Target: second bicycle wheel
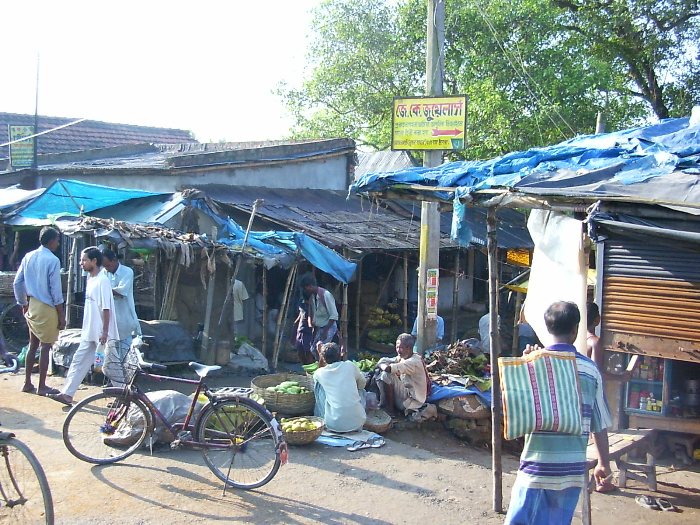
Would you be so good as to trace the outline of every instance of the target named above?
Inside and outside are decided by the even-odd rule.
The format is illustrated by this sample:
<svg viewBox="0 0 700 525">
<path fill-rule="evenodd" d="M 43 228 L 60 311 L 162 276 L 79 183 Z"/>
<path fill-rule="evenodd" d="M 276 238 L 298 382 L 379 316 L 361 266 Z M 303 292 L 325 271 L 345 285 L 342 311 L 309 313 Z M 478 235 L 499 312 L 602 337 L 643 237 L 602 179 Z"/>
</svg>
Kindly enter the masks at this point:
<svg viewBox="0 0 700 525">
<path fill-rule="evenodd" d="M 63 427 L 63 440 L 69 451 L 81 460 L 97 464 L 105 464 L 117 462 L 131 455 L 144 441 L 151 431 L 152 423 L 150 412 L 141 401 L 123 393 L 103 392 L 87 398 L 72 408 L 65 420 Z"/>
<path fill-rule="evenodd" d="M 54 515 L 52 497 L 46 476 L 38 460 L 26 445 L 14 438 L 0 439 L 0 523 L 30 524 L 28 525 L 41 524 L 54 525 Z"/>
<path fill-rule="evenodd" d="M 278 470 L 281 462 L 278 450 L 279 440 L 271 424 L 271 417 L 267 411 L 256 403 L 246 399 L 225 399 L 207 406 L 200 415 L 196 429 L 197 441 L 206 444 L 203 452 L 206 463 L 216 476 L 231 487 L 242 489 L 253 489 L 264 485 L 274 477 Z"/>
</svg>

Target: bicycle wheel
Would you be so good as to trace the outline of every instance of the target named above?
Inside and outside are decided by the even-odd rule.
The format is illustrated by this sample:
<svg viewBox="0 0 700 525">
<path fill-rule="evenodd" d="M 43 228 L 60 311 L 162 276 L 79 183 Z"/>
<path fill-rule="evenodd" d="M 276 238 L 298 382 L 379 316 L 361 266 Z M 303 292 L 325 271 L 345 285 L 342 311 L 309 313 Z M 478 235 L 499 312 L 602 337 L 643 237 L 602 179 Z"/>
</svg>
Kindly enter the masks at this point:
<svg viewBox="0 0 700 525">
<path fill-rule="evenodd" d="M 16 352 L 20 352 L 23 347 L 29 343 L 29 336 L 28 327 L 21 306 L 16 304 L 11 304 L 4 307 L 0 315 L 0 330 L 5 340 L 7 349 Z"/>
<path fill-rule="evenodd" d="M 255 402 L 242 398 L 221 400 L 205 407 L 198 420 L 196 430 L 197 441 L 207 444 L 203 451 L 205 462 L 217 477 L 233 488 L 246 489 L 253 489 L 266 484 L 274 477 L 278 470 L 281 462 L 278 449 L 279 438 L 272 425 L 272 416 Z"/>
<path fill-rule="evenodd" d="M 68 413 L 63 426 L 63 440 L 70 453 L 84 461 L 97 464 L 115 463 L 131 455 L 143 442 L 152 430 L 152 417 L 147 407 L 130 393 L 125 394 L 122 390 L 113 389 L 116 391 L 105 391 L 87 398 L 79 403 Z"/>
<path fill-rule="evenodd" d="M 25 444 L 14 438 L 0 439 L 0 522 L 6 523 L 29 524 L 42 524 L 53 525 L 54 521 L 53 503 L 50 488 L 44 472 L 38 460 Z"/>
</svg>

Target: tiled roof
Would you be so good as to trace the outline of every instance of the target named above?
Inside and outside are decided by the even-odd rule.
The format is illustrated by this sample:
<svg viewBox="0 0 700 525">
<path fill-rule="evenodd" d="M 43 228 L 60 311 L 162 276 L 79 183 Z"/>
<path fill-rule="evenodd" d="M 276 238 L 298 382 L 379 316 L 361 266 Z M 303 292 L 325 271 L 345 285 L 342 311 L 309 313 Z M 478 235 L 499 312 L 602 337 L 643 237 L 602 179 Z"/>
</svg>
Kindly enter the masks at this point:
<svg viewBox="0 0 700 525">
<path fill-rule="evenodd" d="M 169 144 L 190 143 L 197 142 L 193 137 L 191 132 L 185 130 L 109 123 L 91 120 L 86 120 L 77 124 L 38 137 L 38 154 L 59 153 L 143 143 Z M 8 142 L 8 125 L 34 126 L 34 115 L 7 113 L 0 113 L 0 145 Z M 69 118 L 39 116 L 39 132 L 54 128 L 78 120 Z M 0 148 L 0 159 L 9 157 L 9 147 Z"/>
</svg>

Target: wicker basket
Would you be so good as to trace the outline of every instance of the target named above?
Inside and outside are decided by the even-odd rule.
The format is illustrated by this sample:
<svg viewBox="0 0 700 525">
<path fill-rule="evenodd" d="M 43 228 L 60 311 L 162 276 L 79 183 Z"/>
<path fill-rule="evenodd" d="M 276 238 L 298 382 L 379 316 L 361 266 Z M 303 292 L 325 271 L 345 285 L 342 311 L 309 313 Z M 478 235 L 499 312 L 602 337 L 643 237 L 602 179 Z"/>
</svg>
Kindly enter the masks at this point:
<svg viewBox="0 0 700 525">
<path fill-rule="evenodd" d="M 313 414 L 315 399 L 311 377 L 296 374 L 286 373 L 280 373 L 260 376 L 256 377 L 250 382 L 254 392 L 264 399 L 266 407 L 271 411 L 286 415 L 294 416 L 309 415 Z M 267 391 L 267 387 L 273 387 L 278 385 L 284 381 L 297 381 L 299 385 L 307 388 L 310 392 L 299 394 L 287 394 Z"/>
<path fill-rule="evenodd" d="M 307 416 L 306 419 L 316 423 L 322 423 L 314 430 L 291 432 L 282 432 L 287 443 L 291 445 L 305 445 L 314 442 L 324 432 L 325 424 L 323 418 L 311 416 Z"/>
<path fill-rule="evenodd" d="M 392 425 L 392 417 L 383 410 L 379 409 L 367 410 L 367 418 L 363 428 L 369 431 L 381 434 L 389 430 Z"/>
</svg>

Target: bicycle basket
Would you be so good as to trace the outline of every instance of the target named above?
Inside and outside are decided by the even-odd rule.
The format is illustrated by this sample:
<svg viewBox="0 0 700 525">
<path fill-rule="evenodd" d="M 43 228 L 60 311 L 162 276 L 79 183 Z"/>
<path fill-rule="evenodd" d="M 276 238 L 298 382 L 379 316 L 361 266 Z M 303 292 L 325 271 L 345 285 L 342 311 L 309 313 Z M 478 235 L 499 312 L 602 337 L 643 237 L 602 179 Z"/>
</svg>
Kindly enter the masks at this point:
<svg viewBox="0 0 700 525">
<path fill-rule="evenodd" d="M 102 371 L 104 375 L 115 383 L 120 384 L 127 384 L 131 383 L 140 367 L 136 350 L 118 341 L 108 341 Z"/>
</svg>

